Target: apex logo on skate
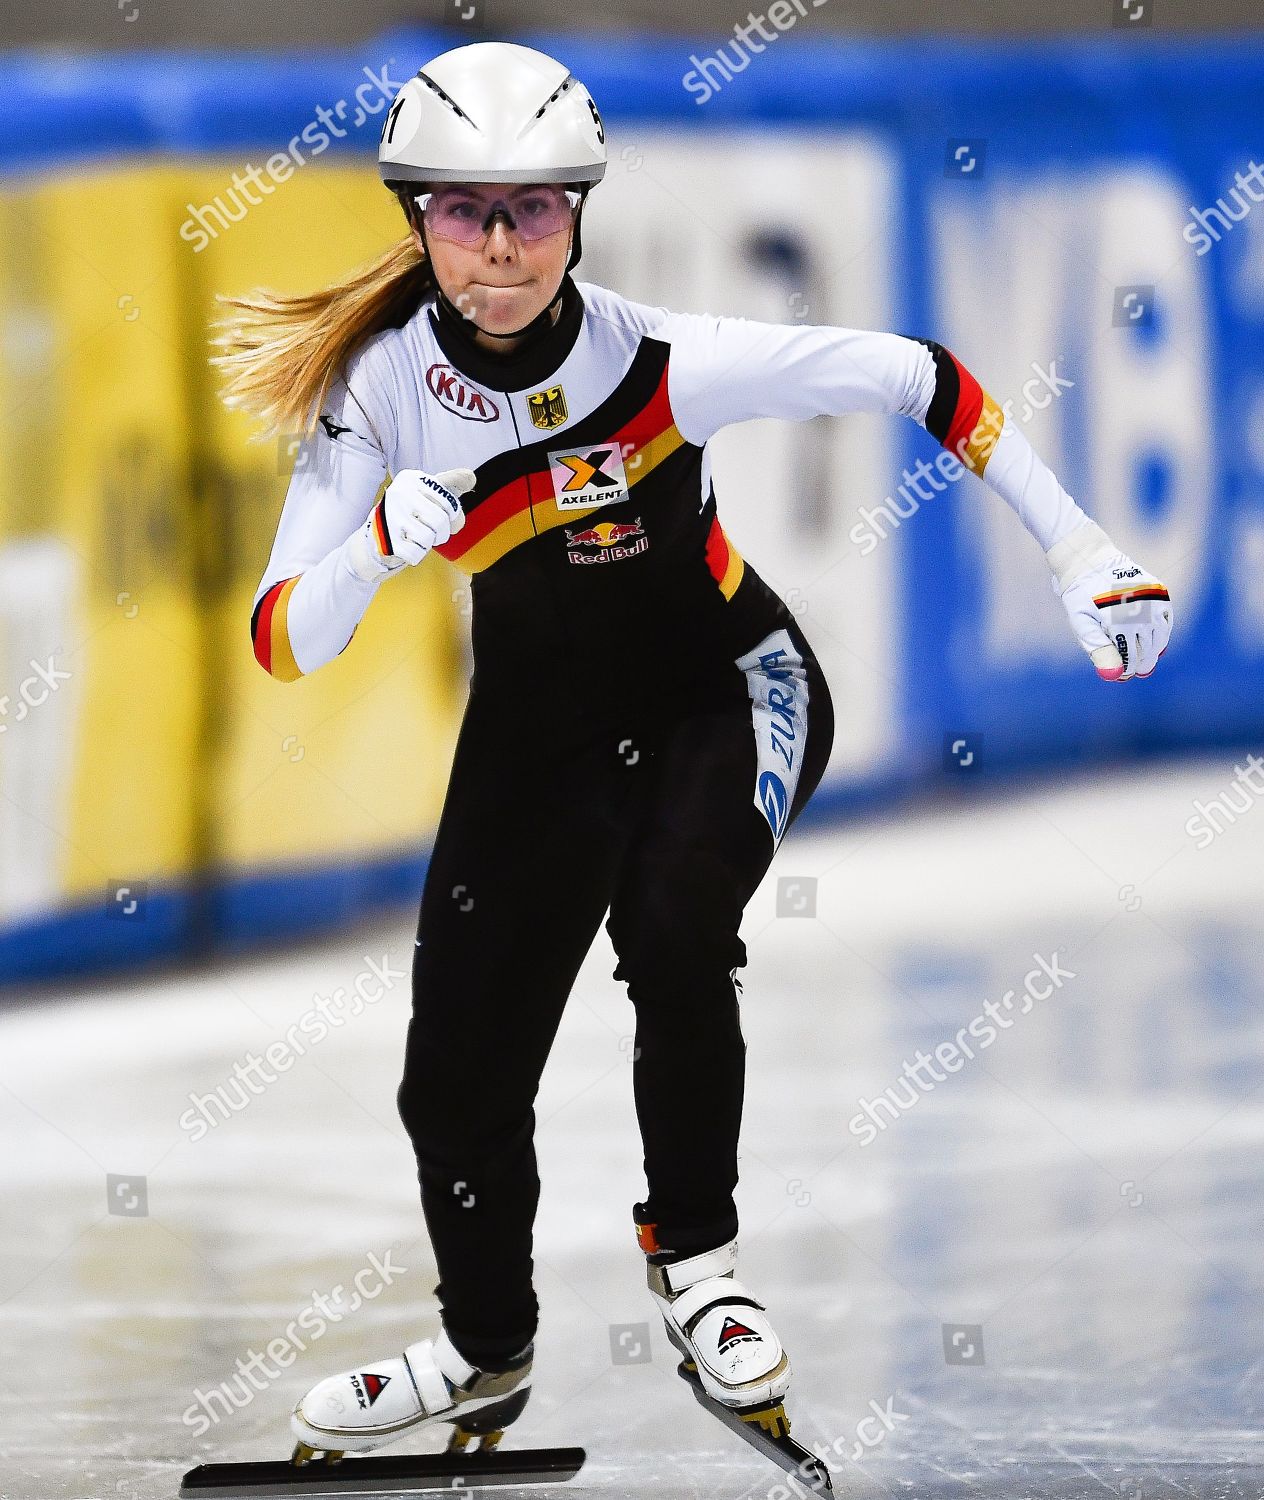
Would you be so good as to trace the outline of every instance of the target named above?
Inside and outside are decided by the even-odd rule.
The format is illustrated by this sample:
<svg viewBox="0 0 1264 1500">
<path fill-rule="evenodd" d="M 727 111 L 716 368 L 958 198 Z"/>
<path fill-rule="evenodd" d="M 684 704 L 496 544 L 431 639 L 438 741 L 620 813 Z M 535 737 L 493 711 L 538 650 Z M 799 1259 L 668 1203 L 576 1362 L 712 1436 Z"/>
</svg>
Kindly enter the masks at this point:
<svg viewBox="0 0 1264 1500">
<path fill-rule="evenodd" d="M 731 1317 L 726 1316 L 720 1332 L 717 1346 L 718 1352 L 724 1353 L 732 1344 L 749 1341 L 757 1341 L 762 1337 L 758 1333 Z"/>
<path fill-rule="evenodd" d="M 350 1382 L 356 1395 L 358 1404 L 361 1409 L 367 1409 L 375 1403 L 385 1386 L 390 1383 L 391 1377 L 383 1377 L 373 1373 L 351 1374 Z"/>
</svg>

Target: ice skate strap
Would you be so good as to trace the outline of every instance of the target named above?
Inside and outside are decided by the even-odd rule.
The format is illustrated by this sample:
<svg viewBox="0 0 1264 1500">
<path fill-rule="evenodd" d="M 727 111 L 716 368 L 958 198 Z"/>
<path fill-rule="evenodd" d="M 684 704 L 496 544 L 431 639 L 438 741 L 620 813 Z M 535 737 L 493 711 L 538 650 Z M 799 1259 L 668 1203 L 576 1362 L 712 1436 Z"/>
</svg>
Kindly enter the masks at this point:
<svg viewBox="0 0 1264 1500">
<path fill-rule="evenodd" d="M 440 1356 L 453 1369 L 451 1362 L 454 1358 L 457 1365 L 470 1369 L 448 1342 L 446 1351 L 439 1348 L 446 1340 L 446 1334 L 441 1332 L 437 1340 L 421 1340 L 405 1349 L 405 1360 L 411 1372 L 416 1390 L 425 1412 L 431 1414 L 447 1409 L 454 1404 L 447 1381 L 439 1363 Z"/>
<path fill-rule="evenodd" d="M 734 1270 L 737 1262 L 738 1248 L 737 1240 L 733 1239 L 721 1247 L 684 1259 L 658 1265 L 649 1264 L 646 1272 L 651 1289 L 663 1296 L 672 1296 L 701 1280 L 728 1274 Z"/>
<path fill-rule="evenodd" d="M 433 1343 L 435 1361 L 442 1372 L 453 1385 L 464 1386 L 478 1374 L 478 1370 L 461 1355 L 451 1340 L 445 1328 L 441 1329 Z"/>
<path fill-rule="evenodd" d="M 675 1323 L 688 1334 L 692 1326 L 706 1311 L 715 1306 L 744 1305 L 764 1310 L 764 1305 L 760 1303 L 739 1283 L 729 1277 L 716 1277 L 696 1283 L 674 1298 L 671 1304 L 671 1316 Z"/>
</svg>

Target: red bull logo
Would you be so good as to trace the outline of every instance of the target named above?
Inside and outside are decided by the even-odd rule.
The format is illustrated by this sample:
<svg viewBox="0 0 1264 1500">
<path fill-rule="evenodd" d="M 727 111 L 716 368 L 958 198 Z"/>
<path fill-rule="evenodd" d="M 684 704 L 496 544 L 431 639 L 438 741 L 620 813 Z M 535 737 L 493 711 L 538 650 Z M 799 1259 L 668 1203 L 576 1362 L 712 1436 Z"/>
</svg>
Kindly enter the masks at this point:
<svg viewBox="0 0 1264 1500">
<path fill-rule="evenodd" d="M 576 564 L 603 563 L 636 555 L 646 550 L 649 544 L 638 517 L 635 521 L 625 523 L 604 521 L 582 529 L 566 528 L 569 561 Z M 568 549 L 596 548 L 596 552 L 574 551 Z M 637 538 L 629 544 L 625 544 L 627 538 Z"/>
</svg>

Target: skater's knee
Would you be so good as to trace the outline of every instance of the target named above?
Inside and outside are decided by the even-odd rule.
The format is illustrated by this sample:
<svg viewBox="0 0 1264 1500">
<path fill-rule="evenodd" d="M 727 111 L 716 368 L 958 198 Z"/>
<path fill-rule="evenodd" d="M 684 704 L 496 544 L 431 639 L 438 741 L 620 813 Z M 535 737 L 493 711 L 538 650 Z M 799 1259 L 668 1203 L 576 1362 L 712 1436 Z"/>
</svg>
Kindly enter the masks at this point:
<svg viewBox="0 0 1264 1500">
<path fill-rule="evenodd" d="M 651 982 L 667 976 L 676 982 L 728 971 L 746 963 L 745 947 L 738 935 L 742 912 L 736 879 L 725 863 L 709 851 L 686 847 L 665 851 L 661 858 L 643 865 L 636 879 L 618 892 L 606 927 L 620 962 L 615 977 L 633 982 L 640 978 Z"/>
<path fill-rule="evenodd" d="M 478 1089 L 477 1048 L 471 1035 L 470 1046 L 453 1047 L 447 1039 L 411 1032 L 403 1072 L 397 1095 L 397 1111 L 415 1145 L 419 1140 L 439 1142 L 461 1133 L 472 1103 L 483 1104 L 483 1099 L 473 1100 L 472 1093 Z M 502 1101 L 507 1097 L 507 1091 L 496 1091 L 496 1097 Z M 482 1092 L 490 1095 L 494 1092 L 485 1083 Z M 491 1070 L 484 1068 L 482 1076 L 486 1081 Z"/>
<path fill-rule="evenodd" d="M 468 1079 L 459 1099 L 436 1087 L 428 1087 L 424 1081 L 406 1076 L 397 1096 L 399 1114 L 408 1133 L 420 1166 L 437 1173 L 482 1170 L 502 1161 L 511 1160 L 530 1146 L 534 1133 L 534 1114 L 530 1104 L 517 1103 L 506 1097 L 488 1098 L 481 1092 L 474 1098 Z"/>
</svg>

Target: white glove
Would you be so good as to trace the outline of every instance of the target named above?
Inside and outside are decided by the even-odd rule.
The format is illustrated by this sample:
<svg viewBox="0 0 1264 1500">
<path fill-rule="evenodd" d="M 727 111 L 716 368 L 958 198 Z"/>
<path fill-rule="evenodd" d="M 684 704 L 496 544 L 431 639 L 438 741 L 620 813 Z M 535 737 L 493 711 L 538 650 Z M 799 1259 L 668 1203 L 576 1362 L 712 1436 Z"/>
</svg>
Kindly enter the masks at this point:
<svg viewBox="0 0 1264 1500">
<path fill-rule="evenodd" d="M 1104 681 L 1119 681 L 1150 676 L 1168 643 L 1172 624 L 1172 608 L 1167 587 L 1117 549 L 1098 524 L 1088 519 L 1046 553 L 1053 575 L 1052 584 L 1067 610 L 1073 630 Z"/>
<path fill-rule="evenodd" d="M 367 582 L 404 567 L 419 563 L 432 548 L 445 542 L 465 525 L 465 514 L 459 499 L 476 485 L 476 474 L 468 469 L 449 470 L 433 476 L 417 469 L 405 469 L 396 474 L 362 527 L 345 543 L 346 559 L 353 574 Z"/>
</svg>

